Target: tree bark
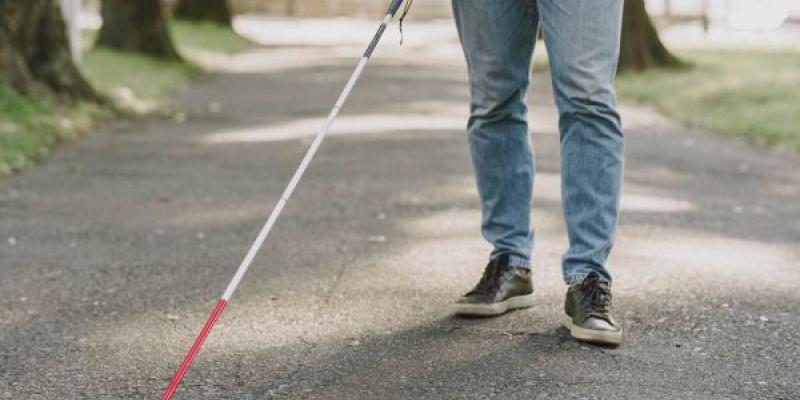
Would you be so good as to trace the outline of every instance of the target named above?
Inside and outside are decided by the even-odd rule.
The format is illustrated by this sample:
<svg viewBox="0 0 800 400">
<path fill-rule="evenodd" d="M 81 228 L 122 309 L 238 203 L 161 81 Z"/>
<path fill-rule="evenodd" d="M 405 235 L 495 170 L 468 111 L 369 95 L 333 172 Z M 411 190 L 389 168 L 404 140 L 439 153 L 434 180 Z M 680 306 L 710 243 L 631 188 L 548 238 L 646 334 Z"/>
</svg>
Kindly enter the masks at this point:
<svg viewBox="0 0 800 400">
<path fill-rule="evenodd" d="M 0 83 L 9 86 L 22 93 L 29 94 L 53 93 L 59 96 L 74 99 L 97 101 L 99 97 L 82 75 L 72 60 L 66 28 L 58 2 L 54 0 L 0 0 Z"/>
<path fill-rule="evenodd" d="M 156 0 L 102 0 L 101 12 L 103 24 L 96 44 L 125 51 L 140 53 L 169 60 L 180 60 L 181 58 L 175 48 L 168 30 L 160 1 Z"/>
<path fill-rule="evenodd" d="M 177 5 L 174 11 L 174 17 L 194 20 L 214 22 L 223 25 L 228 26 L 232 26 L 232 15 L 227 0 L 180 0 Z"/>
<path fill-rule="evenodd" d="M 619 71 L 636 70 L 642 70 L 653 67 L 673 67 L 681 65 L 681 61 L 669 52 L 660 40 L 658 33 L 647 13 L 644 0 L 625 0 L 619 66 Z"/>
</svg>

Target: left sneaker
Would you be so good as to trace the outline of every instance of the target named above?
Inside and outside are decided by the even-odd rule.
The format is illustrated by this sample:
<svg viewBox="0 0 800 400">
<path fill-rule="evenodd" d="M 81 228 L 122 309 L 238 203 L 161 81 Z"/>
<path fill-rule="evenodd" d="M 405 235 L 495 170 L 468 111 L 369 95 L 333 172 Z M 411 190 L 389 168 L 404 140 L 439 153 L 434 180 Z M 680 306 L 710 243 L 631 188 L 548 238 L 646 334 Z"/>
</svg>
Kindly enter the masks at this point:
<svg viewBox="0 0 800 400">
<path fill-rule="evenodd" d="M 568 329 L 573 337 L 577 340 L 599 344 L 617 346 L 622 343 L 622 330 L 612 315 L 612 297 L 609 284 L 600 280 L 597 275 L 591 274 L 582 281 L 571 285 L 567 292 L 565 304 L 565 315 L 563 321 L 564 327 Z"/>
<path fill-rule="evenodd" d="M 510 310 L 530 307 L 534 305 L 531 271 L 525 268 L 509 266 L 509 255 L 501 255 L 490 262 L 486 267 L 482 277 L 475 288 L 457 300 L 454 305 L 454 310 L 457 315 L 472 316 L 494 316 L 502 314 Z"/>
</svg>

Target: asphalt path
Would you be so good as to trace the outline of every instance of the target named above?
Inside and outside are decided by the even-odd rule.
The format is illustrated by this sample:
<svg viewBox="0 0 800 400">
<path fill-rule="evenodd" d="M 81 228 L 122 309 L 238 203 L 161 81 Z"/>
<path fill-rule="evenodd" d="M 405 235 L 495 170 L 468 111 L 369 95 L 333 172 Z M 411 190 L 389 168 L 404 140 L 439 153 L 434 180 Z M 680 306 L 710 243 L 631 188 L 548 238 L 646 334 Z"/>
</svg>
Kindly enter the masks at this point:
<svg viewBox="0 0 800 400">
<path fill-rule="evenodd" d="M 616 350 L 578 344 L 559 325 L 565 288 L 560 279 L 559 260 L 567 242 L 560 207 L 557 119 L 546 75 L 536 75 L 530 98 L 533 140 L 538 166 L 533 217 L 536 229 L 535 278 L 538 306 L 494 319 L 459 319 L 450 315 L 449 304 L 478 280 L 490 248 L 479 236 L 479 206 L 464 133 L 468 96 L 464 65 L 454 41 L 418 42 L 399 49 L 395 42 L 379 50 L 341 116 L 176 396 L 180 399 L 553 399 L 799 399 L 800 355 L 800 157 L 754 146 L 724 136 L 687 130 L 646 109 L 625 104 L 627 168 L 617 248 L 611 257 L 616 311 L 625 331 L 625 343 Z M 188 113 L 187 121 L 152 119 L 117 123 L 61 148 L 41 164 L 0 183 L 0 399 L 140 399 L 158 397 L 301 159 L 310 139 L 350 73 L 362 46 L 346 44 L 271 44 L 230 58 L 221 72 L 202 78 L 178 97 Z"/>
</svg>

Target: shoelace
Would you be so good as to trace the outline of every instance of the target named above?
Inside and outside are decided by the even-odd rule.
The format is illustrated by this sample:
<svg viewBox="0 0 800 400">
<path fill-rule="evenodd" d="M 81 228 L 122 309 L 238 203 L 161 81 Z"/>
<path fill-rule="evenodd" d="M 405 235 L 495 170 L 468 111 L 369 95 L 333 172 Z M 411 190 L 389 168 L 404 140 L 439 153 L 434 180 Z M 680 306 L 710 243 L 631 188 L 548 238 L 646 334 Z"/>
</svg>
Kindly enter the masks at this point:
<svg viewBox="0 0 800 400">
<path fill-rule="evenodd" d="M 595 278 L 593 278 L 584 283 L 585 295 L 589 297 L 593 313 L 595 313 L 603 316 L 607 315 L 610 311 L 611 297 L 611 293 L 608 287 Z"/>
<path fill-rule="evenodd" d="M 484 272 L 474 291 L 485 293 L 491 293 L 496 285 L 498 285 L 499 280 L 498 274 L 500 269 L 497 262 L 491 262 L 487 267 Z"/>
</svg>

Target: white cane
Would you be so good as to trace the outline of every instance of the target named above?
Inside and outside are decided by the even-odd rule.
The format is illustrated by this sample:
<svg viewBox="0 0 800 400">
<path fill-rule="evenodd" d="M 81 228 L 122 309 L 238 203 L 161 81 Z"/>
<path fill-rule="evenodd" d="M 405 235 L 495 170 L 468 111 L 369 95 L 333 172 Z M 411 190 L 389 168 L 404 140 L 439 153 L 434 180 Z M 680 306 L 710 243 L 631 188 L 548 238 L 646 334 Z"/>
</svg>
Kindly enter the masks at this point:
<svg viewBox="0 0 800 400">
<path fill-rule="evenodd" d="M 388 25 L 402 4 L 404 0 L 392 0 L 387 12 L 381 24 L 329 114 L 327 119 L 313 141 L 269 217 L 256 238 L 221 297 L 216 304 L 162 396 L 160 400 L 167 400 L 171 399 L 188 369 L 232 296 L 240 283 L 290 197 L 328 132 L 340 110 L 360 76 L 384 33 Z"/>
</svg>

